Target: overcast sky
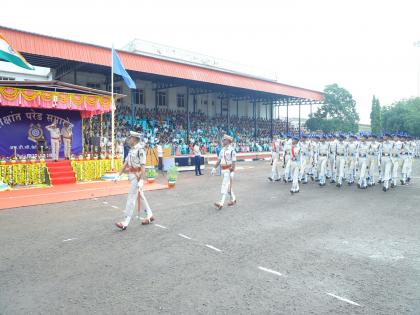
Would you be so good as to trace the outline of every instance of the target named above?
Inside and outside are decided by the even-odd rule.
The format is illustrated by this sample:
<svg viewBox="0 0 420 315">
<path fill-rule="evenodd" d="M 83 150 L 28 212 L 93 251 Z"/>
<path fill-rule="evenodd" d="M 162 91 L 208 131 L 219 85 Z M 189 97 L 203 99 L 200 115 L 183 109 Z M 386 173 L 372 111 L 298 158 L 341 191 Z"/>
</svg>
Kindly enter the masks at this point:
<svg viewBox="0 0 420 315">
<path fill-rule="evenodd" d="M 420 48 L 415 49 L 413 43 L 420 39 L 420 0 L 380 1 L 359 0 L 345 1 L 334 0 L 242 1 L 214 0 L 210 1 L 178 0 L 161 1 L 157 0 L 79 1 L 39 1 L 4 1 L 1 5 L 0 25 L 75 40 L 108 46 L 122 47 L 135 37 L 198 52 L 277 73 L 278 82 L 319 90 L 328 84 L 337 83 L 350 91 L 356 100 L 362 123 L 369 123 L 370 106 L 372 95 L 376 95 L 383 104 L 390 104 L 397 100 L 417 95 L 417 77 Z"/>
</svg>

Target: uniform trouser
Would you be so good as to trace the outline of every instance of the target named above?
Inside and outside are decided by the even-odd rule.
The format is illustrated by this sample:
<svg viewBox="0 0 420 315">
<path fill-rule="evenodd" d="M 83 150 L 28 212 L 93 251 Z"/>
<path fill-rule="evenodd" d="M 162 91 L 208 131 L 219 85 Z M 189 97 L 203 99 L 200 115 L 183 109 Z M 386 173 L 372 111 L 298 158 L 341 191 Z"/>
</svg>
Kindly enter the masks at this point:
<svg viewBox="0 0 420 315">
<path fill-rule="evenodd" d="M 306 182 L 308 181 L 308 171 L 307 158 L 306 156 L 302 156 L 300 162 L 299 180 Z"/>
<path fill-rule="evenodd" d="M 235 201 L 236 199 L 232 187 L 232 183 L 234 175 L 234 172 L 232 172 L 228 169 L 226 170 L 222 170 L 222 180 L 221 191 L 222 197 L 220 203 L 223 206 L 227 195 L 228 193 L 230 196 L 231 201 Z"/>
<path fill-rule="evenodd" d="M 311 175 L 315 178 L 319 176 L 318 175 L 317 166 L 318 162 L 314 155 L 312 156 L 311 157 L 309 162 L 310 164 L 310 171 Z"/>
<path fill-rule="evenodd" d="M 411 178 L 412 168 L 414 156 L 412 155 L 410 155 L 409 158 L 408 168 L 407 173 L 407 177 L 410 178 Z"/>
<path fill-rule="evenodd" d="M 377 172 L 378 164 L 377 156 L 375 155 L 369 155 L 367 159 L 368 174 L 369 182 L 371 185 L 375 183 L 375 173 Z"/>
<path fill-rule="evenodd" d="M 71 152 L 71 139 L 67 139 L 65 138 L 63 139 L 64 147 L 64 154 L 65 158 L 70 158 Z"/>
<path fill-rule="evenodd" d="M 368 160 L 367 157 L 359 157 L 359 179 L 358 183 L 361 187 L 365 187 L 367 186 L 367 182 L 366 178 L 367 174 L 367 164 Z"/>
<path fill-rule="evenodd" d="M 411 157 L 407 155 L 404 155 L 402 159 L 402 170 L 401 174 L 403 183 L 405 183 L 407 180 L 409 172 L 411 160 Z"/>
<path fill-rule="evenodd" d="M 391 173 L 392 163 L 393 165 L 391 158 L 388 156 L 385 156 L 381 157 L 381 174 L 383 182 L 384 187 L 387 188 L 389 187 L 389 182 L 391 178 Z"/>
<path fill-rule="evenodd" d="M 320 183 L 320 184 L 324 184 L 326 180 L 325 178 L 327 162 L 327 157 L 325 156 L 319 156 L 317 165 L 318 167 L 318 176 Z"/>
<path fill-rule="evenodd" d="M 201 174 L 201 168 L 200 170 L 201 164 L 201 156 L 196 155 L 194 158 L 195 170 L 195 175 L 197 175 Z"/>
<path fill-rule="evenodd" d="M 138 197 L 138 193 L 140 192 L 140 195 L 143 201 L 146 214 L 147 218 L 149 218 L 153 215 L 150 207 L 144 193 L 143 188 L 139 191 L 138 182 L 137 178 L 135 174 L 129 174 L 129 176 L 128 177 L 131 185 L 129 190 L 128 195 L 126 206 L 124 211 L 125 219 L 125 225 L 128 225 L 130 222 L 135 209 L 136 203 L 136 201 Z"/>
<path fill-rule="evenodd" d="M 52 139 L 51 142 L 51 151 L 52 159 L 54 160 L 58 160 L 59 156 L 60 141 Z"/>
<path fill-rule="evenodd" d="M 290 161 L 291 167 L 292 185 L 291 191 L 294 192 L 298 191 L 299 189 L 299 175 L 301 167 L 300 166 L 300 161 L 296 160 L 292 160 Z"/>
<path fill-rule="evenodd" d="M 342 183 L 344 176 L 344 172 L 345 168 L 346 160 L 344 156 L 337 156 L 336 159 L 336 179 L 337 183 L 342 184 Z"/>
<path fill-rule="evenodd" d="M 398 173 L 400 164 L 400 158 L 396 157 L 393 157 L 392 168 L 392 182 L 395 186 L 397 183 L 398 177 L 399 177 Z"/>
<path fill-rule="evenodd" d="M 327 166 L 327 176 L 330 177 L 335 180 L 336 176 L 335 166 L 336 168 L 335 161 L 335 155 L 331 154 L 328 159 Z"/>
<path fill-rule="evenodd" d="M 355 157 L 351 156 L 349 156 L 347 162 L 347 181 L 350 183 L 354 182 L 354 174 L 356 166 L 356 161 Z"/>
<path fill-rule="evenodd" d="M 286 180 L 287 180 L 291 177 L 290 168 L 291 164 L 290 155 L 288 154 L 286 154 L 284 159 L 285 163 L 284 178 Z"/>
<path fill-rule="evenodd" d="M 279 166 L 279 162 L 278 155 L 277 157 L 273 157 L 272 160 L 271 177 L 274 180 L 276 180 L 280 178 Z"/>
</svg>

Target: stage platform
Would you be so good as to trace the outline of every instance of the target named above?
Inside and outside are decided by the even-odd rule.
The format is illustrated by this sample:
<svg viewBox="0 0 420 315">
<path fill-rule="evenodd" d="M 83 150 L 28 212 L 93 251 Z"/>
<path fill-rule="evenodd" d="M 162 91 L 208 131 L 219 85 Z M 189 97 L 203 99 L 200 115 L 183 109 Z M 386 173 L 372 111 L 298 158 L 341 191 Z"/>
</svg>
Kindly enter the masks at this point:
<svg viewBox="0 0 420 315">
<path fill-rule="evenodd" d="M 0 210 L 5 209 L 36 205 L 48 204 L 85 199 L 108 196 L 126 194 L 129 189 L 129 180 L 122 180 L 116 183 L 107 181 L 103 181 L 83 183 L 68 184 L 41 188 L 24 188 L 0 192 Z M 144 186 L 145 191 L 166 189 L 168 188 L 167 184 L 151 183 Z"/>
</svg>

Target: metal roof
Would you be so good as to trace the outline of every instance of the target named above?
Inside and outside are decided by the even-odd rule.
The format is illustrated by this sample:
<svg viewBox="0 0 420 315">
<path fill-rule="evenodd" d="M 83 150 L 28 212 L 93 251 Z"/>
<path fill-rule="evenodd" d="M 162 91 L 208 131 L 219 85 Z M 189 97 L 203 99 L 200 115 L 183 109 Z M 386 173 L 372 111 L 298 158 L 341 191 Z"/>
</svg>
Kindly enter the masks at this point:
<svg viewBox="0 0 420 315">
<path fill-rule="evenodd" d="M 323 101 L 323 92 L 312 90 L 238 74 L 224 72 L 189 64 L 185 64 L 122 51 L 117 51 L 126 69 L 137 72 L 200 82 L 272 94 L 277 95 L 316 101 Z M 35 65 L 48 66 L 55 68 L 61 64 L 69 61 L 111 67 L 111 52 L 110 48 L 32 33 L 0 26 L 0 32 L 11 44 L 17 50 L 25 56 L 31 56 L 28 60 Z"/>
</svg>

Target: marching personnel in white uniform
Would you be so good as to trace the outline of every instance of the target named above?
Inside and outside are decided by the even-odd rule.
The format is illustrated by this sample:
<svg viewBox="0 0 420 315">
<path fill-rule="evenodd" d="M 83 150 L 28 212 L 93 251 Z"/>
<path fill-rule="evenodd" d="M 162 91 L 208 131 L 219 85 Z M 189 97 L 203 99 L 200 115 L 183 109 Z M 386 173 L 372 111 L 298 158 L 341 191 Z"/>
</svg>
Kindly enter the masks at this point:
<svg viewBox="0 0 420 315">
<path fill-rule="evenodd" d="M 299 191 L 299 177 L 301 166 L 301 156 L 299 142 L 299 138 L 295 137 L 292 141 L 291 149 L 290 164 L 292 180 L 292 186 L 290 191 L 292 194 L 300 192 Z"/>
<path fill-rule="evenodd" d="M 64 122 L 63 126 L 61 130 L 61 135 L 63 140 L 64 148 L 64 153 L 65 159 L 69 160 L 71 156 L 71 147 L 73 135 L 72 130 L 73 125 L 68 122 Z"/>
<path fill-rule="evenodd" d="M 277 136 L 274 136 L 273 143 L 272 141 L 271 153 L 272 157 L 271 158 L 271 167 L 272 165 L 271 171 L 271 175 L 268 179 L 271 181 L 279 181 L 280 179 L 279 165 L 280 163 L 280 155 L 281 143 Z"/>
<path fill-rule="evenodd" d="M 394 143 L 392 151 L 392 175 L 391 188 L 395 188 L 396 184 L 397 186 L 397 181 L 399 177 L 399 169 L 400 165 L 401 155 L 403 144 L 397 135 L 395 135 L 394 138 Z"/>
<path fill-rule="evenodd" d="M 336 181 L 336 151 L 337 143 L 336 138 L 333 134 L 329 139 L 329 156 L 327 166 L 328 164 L 328 176 L 326 176 L 331 178 L 331 183 L 335 183 Z"/>
<path fill-rule="evenodd" d="M 405 185 L 408 181 L 408 176 L 410 167 L 412 152 L 411 142 L 406 138 L 403 138 L 403 144 L 401 152 L 402 167 L 401 174 L 401 178 L 400 180 L 402 185 Z"/>
<path fill-rule="evenodd" d="M 337 188 L 342 186 L 342 182 L 345 175 L 345 168 L 347 156 L 347 144 L 343 141 L 345 140 L 345 136 L 340 134 L 339 139 L 339 140 L 336 146 L 336 173 L 337 175 L 336 180 L 336 184 Z"/>
<path fill-rule="evenodd" d="M 367 184 L 367 176 L 368 170 L 367 172 L 368 162 L 368 153 L 370 149 L 370 145 L 371 144 L 366 141 L 368 137 L 369 136 L 363 135 L 360 142 L 358 146 L 358 160 L 359 178 L 357 186 L 361 189 L 366 189 L 368 185 Z"/>
<path fill-rule="evenodd" d="M 349 137 L 349 142 L 347 148 L 347 181 L 348 185 L 352 185 L 354 183 L 355 177 L 355 172 L 357 164 L 358 154 L 358 143 L 354 140 L 358 140 L 356 136 L 353 135 Z"/>
<path fill-rule="evenodd" d="M 57 126 L 55 122 L 45 127 L 50 132 L 51 144 L 51 150 L 52 160 L 54 161 L 58 161 L 59 157 L 60 144 L 61 136 L 60 130 Z"/>
<path fill-rule="evenodd" d="M 309 166 L 310 170 L 309 173 L 311 176 L 312 180 L 314 180 L 318 177 L 317 166 L 317 160 L 318 156 L 317 155 L 319 143 L 319 139 L 321 139 L 317 136 L 314 136 L 309 143 L 309 155 L 310 159 L 309 162 Z"/>
<path fill-rule="evenodd" d="M 327 137 L 325 135 L 321 137 L 320 142 L 318 145 L 317 158 L 318 173 L 319 183 L 320 186 L 325 186 L 326 182 L 326 168 L 328 159 L 329 151 L 329 143 L 325 141 Z"/>
<path fill-rule="evenodd" d="M 290 166 L 291 148 L 292 144 L 292 140 L 288 135 L 288 139 L 284 142 L 284 177 L 283 179 L 285 183 L 290 181 L 291 179 Z"/>
<path fill-rule="evenodd" d="M 393 143 L 389 140 L 390 135 L 389 134 L 385 134 L 384 136 L 384 140 L 381 145 L 380 149 L 381 159 L 381 173 L 383 185 L 383 191 L 386 192 L 389 188 L 389 184 L 391 177 L 392 159 Z"/>
<path fill-rule="evenodd" d="M 369 147 L 367 161 L 368 174 L 367 178 L 367 182 L 368 186 L 374 186 L 375 184 L 375 175 L 378 170 L 379 162 L 380 158 L 379 154 L 380 144 L 377 140 L 377 136 L 375 135 L 370 135 L 369 140 Z"/>
<path fill-rule="evenodd" d="M 300 181 L 304 184 L 308 184 L 308 177 L 310 162 L 309 142 L 307 140 L 307 136 L 303 134 L 299 142 L 300 152 L 300 160 L 301 158 L 300 168 L 299 181 Z"/>
<path fill-rule="evenodd" d="M 409 159 L 409 163 L 407 173 L 407 178 L 406 182 L 410 182 L 411 179 L 412 167 L 414 159 L 415 158 L 417 154 L 418 146 L 415 140 L 411 137 L 408 138 L 409 146 L 409 152 L 410 150 Z"/>
<path fill-rule="evenodd" d="M 136 205 L 136 201 L 139 193 L 142 198 L 146 214 L 146 218 L 142 221 L 142 225 L 146 225 L 154 221 L 154 217 L 148 202 L 144 194 L 143 190 L 145 170 L 146 160 L 146 153 L 143 146 L 140 142 L 141 134 L 136 132 L 130 131 L 130 135 L 128 142 L 130 150 L 126 158 L 119 175 L 116 179 L 117 182 L 123 172 L 128 172 L 128 178 L 131 184 L 124 213 L 124 220 L 120 222 L 115 223 L 116 226 L 122 230 L 125 230 L 131 221 Z"/>
<path fill-rule="evenodd" d="M 233 191 L 232 186 L 236 164 L 236 152 L 233 147 L 232 143 L 234 139 L 230 136 L 224 134 L 223 141 L 223 146 L 219 154 L 218 160 L 211 172 L 211 176 L 215 174 L 218 167 L 221 166 L 223 181 L 222 179 L 221 194 L 222 196 L 220 202 L 214 204 L 217 209 L 221 209 L 224 205 L 227 194 L 231 195 L 230 196 L 230 201 L 228 202 L 228 206 L 234 206 L 237 202 L 236 198 Z"/>
</svg>

